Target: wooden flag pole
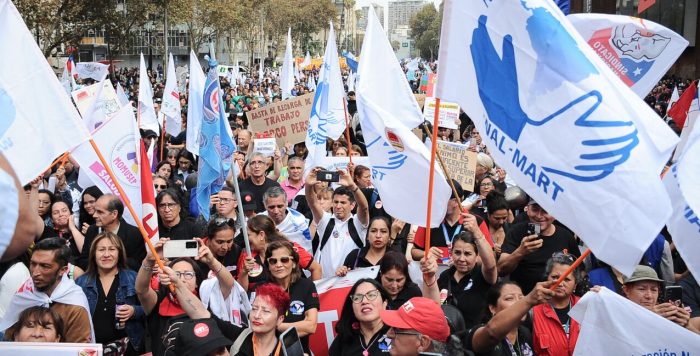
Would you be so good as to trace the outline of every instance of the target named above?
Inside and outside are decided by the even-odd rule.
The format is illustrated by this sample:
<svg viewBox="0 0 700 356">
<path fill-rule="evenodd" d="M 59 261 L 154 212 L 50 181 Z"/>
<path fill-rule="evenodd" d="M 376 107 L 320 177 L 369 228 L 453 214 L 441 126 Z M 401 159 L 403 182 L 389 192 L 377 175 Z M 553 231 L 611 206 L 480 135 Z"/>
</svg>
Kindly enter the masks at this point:
<svg viewBox="0 0 700 356">
<path fill-rule="evenodd" d="M 567 276 L 574 272 L 575 269 L 584 261 L 587 256 L 591 254 L 591 250 L 589 247 L 589 249 L 582 253 L 580 257 L 570 266 L 569 267 L 550 287 L 550 290 L 555 290 L 559 284 L 561 284 Z"/>
<path fill-rule="evenodd" d="M 346 126 L 346 130 L 345 130 L 348 149 L 348 155 L 350 164 L 352 164 L 351 146 L 350 137 L 350 133 L 349 122 L 348 118 L 347 105 L 345 100 L 343 100 L 344 109 L 344 113 Z M 352 171 L 351 174 L 355 174 Z"/>
<path fill-rule="evenodd" d="M 434 130 L 431 138 L 431 155 L 429 177 L 428 197 L 427 206 L 427 211 L 425 233 L 425 252 L 424 259 L 427 260 L 427 257 L 430 252 L 430 242 L 432 201 L 434 180 L 435 160 L 437 152 L 437 130 Z M 440 98 L 435 98 L 435 107 L 433 127 L 437 127 L 438 125 L 440 102 Z"/>
<path fill-rule="evenodd" d="M 127 207 L 131 215 L 132 215 L 143 238 L 155 259 L 159 267 L 164 271 L 165 266 L 156 251 L 148 236 L 148 235 L 143 226 L 142 222 L 136 213 L 132 205 L 127 196 L 101 152 L 92 138 L 90 138 L 89 141 L 94 151 L 108 174 L 112 180 L 118 191 L 122 200 Z M 169 285 L 171 292 L 175 293 L 175 286 L 172 284 Z"/>
</svg>

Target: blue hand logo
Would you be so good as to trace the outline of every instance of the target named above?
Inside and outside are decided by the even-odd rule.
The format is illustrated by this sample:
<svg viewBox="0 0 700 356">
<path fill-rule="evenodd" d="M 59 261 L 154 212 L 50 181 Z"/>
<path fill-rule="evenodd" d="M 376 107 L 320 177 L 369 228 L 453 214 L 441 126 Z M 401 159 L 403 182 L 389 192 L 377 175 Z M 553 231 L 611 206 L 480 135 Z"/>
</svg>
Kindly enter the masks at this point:
<svg viewBox="0 0 700 356">
<path fill-rule="evenodd" d="M 602 115 L 597 110 L 604 99 L 598 90 L 592 90 L 568 103 L 558 110 L 541 120 L 534 120 L 528 116 L 520 103 L 517 69 L 512 36 L 508 34 L 503 37 L 502 58 L 497 53 L 486 27 L 487 17 L 482 15 L 479 19 L 478 26 L 474 31 L 470 49 L 476 72 L 479 95 L 490 121 L 508 137 L 522 146 L 537 147 L 543 136 L 535 133 L 542 128 L 553 134 L 548 143 L 549 152 L 552 156 L 547 158 L 549 163 L 541 168 L 545 171 L 579 181 L 594 181 L 604 178 L 613 172 L 616 167 L 629 159 L 631 152 L 639 143 L 638 132 L 631 121 L 616 121 L 595 119 Z M 551 67 L 551 58 L 545 60 L 540 57 L 567 52 L 568 62 L 582 62 L 582 58 L 576 58 L 575 52 L 549 48 L 543 52 L 536 50 L 540 55 L 538 59 L 538 72 L 542 63 L 547 63 Z M 595 71 L 585 68 L 586 76 L 566 74 L 564 69 L 558 79 L 578 82 Z M 551 47 L 571 45 L 566 41 L 555 41 L 547 44 Z M 575 139 L 559 140 L 553 135 L 557 133 L 566 134 L 567 138 Z M 528 21 L 528 31 L 532 30 L 530 21 Z M 580 153 L 574 157 L 571 152 Z"/>
<path fill-rule="evenodd" d="M 16 110 L 12 100 L 8 94 L 0 87 L 0 138 L 2 138 L 15 120 L 16 116 Z"/>
<path fill-rule="evenodd" d="M 405 163 L 408 157 L 404 154 L 400 152 L 395 149 L 380 136 L 377 136 L 377 138 L 367 144 L 368 149 L 374 145 L 379 144 L 383 151 L 383 153 L 380 157 L 384 158 L 384 162 L 379 164 L 373 164 L 372 168 L 380 171 L 385 170 L 395 170 L 401 168 Z"/>
<path fill-rule="evenodd" d="M 326 123 L 326 119 L 320 114 L 327 112 L 327 107 L 328 85 L 326 82 L 320 82 L 317 87 L 317 91 L 315 96 L 310 115 L 311 119 L 315 117 L 318 122 L 318 131 L 311 125 L 308 126 L 307 134 L 309 137 L 313 145 L 325 145 L 327 136 Z"/>
</svg>

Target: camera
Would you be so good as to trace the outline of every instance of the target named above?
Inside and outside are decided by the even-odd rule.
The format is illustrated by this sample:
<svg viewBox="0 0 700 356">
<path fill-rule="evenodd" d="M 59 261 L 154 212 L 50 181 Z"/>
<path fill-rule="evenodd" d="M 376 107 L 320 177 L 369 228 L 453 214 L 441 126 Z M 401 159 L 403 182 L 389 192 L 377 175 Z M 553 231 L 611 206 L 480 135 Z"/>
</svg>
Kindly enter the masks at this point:
<svg viewBox="0 0 700 356">
<path fill-rule="evenodd" d="M 172 240 L 166 242 L 163 247 L 163 256 L 166 258 L 190 257 L 194 257 L 198 256 L 198 250 L 199 248 L 197 240 Z"/>
<path fill-rule="evenodd" d="M 324 171 L 326 170 L 317 172 L 317 180 L 327 182 L 339 182 L 339 172 L 335 171 L 336 172 L 330 171 Z"/>
</svg>

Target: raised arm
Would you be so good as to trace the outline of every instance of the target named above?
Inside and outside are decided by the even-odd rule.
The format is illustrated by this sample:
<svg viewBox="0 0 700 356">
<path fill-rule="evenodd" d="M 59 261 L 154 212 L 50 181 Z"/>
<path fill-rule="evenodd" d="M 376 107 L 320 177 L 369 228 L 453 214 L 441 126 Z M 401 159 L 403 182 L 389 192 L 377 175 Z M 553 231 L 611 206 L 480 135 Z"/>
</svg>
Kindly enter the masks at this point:
<svg viewBox="0 0 700 356">
<path fill-rule="evenodd" d="M 199 298 L 192 293 L 184 282 L 181 281 L 177 276 L 174 270 L 169 267 L 165 267 L 164 273 L 160 273 L 159 277 L 162 285 L 175 284 L 175 292 L 181 307 L 191 319 L 202 319 L 211 317 L 211 313 L 206 308 Z"/>
<path fill-rule="evenodd" d="M 487 282 L 492 285 L 496 283 L 498 276 L 495 255 L 489 243 L 487 242 L 485 237 L 478 225 L 477 219 L 471 214 L 467 213 L 462 213 L 463 219 L 463 225 L 464 229 L 469 231 L 473 234 L 478 252 L 478 256 L 480 257 L 482 264 L 482 275 Z"/>
<path fill-rule="evenodd" d="M 195 238 L 198 242 L 200 246 L 198 255 L 195 259 L 204 263 L 208 266 L 211 271 L 213 271 L 219 282 L 220 289 L 224 300 L 229 297 L 235 281 L 229 270 L 225 268 L 222 263 L 215 258 L 208 247 L 203 242 L 201 238 Z"/>
<path fill-rule="evenodd" d="M 324 213 L 323 209 L 316 195 L 315 189 L 314 189 L 317 184 L 320 184 L 316 177 L 317 173 L 323 169 L 317 167 L 312 169 L 311 169 L 309 174 L 306 178 L 305 189 L 305 194 L 308 205 L 312 212 L 313 218 L 314 223 L 318 224 L 322 218 Z"/>
<path fill-rule="evenodd" d="M 356 203 L 357 211 L 356 215 L 363 226 L 368 226 L 369 222 L 369 218 L 368 203 L 364 194 L 355 183 L 351 175 L 348 171 L 338 170 L 340 175 L 340 179 L 339 184 L 345 186 L 352 191 Z"/>
<path fill-rule="evenodd" d="M 153 269 L 156 263 L 154 257 L 149 249 L 147 249 L 147 255 L 138 271 L 135 283 L 135 289 L 140 302 L 143 307 L 145 314 L 149 315 L 157 303 L 158 297 L 157 293 L 150 287 L 150 283 Z M 161 238 L 155 245 L 157 253 L 161 254 L 163 244 L 170 239 L 168 238 Z"/>
</svg>

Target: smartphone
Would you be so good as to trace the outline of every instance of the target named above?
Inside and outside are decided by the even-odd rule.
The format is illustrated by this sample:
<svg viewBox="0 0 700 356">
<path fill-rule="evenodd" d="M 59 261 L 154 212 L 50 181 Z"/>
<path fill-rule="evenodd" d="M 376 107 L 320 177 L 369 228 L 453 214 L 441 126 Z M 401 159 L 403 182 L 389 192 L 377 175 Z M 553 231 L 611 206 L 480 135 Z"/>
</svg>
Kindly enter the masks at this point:
<svg viewBox="0 0 700 356">
<path fill-rule="evenodd" d="M 321 171 L 317 172 L 317 180 L 321 181 L 330 182 L 339 182 L 339 172 L 335 171 Z"/>
<path fill-rule="evenodd" d="M 679 306 L 682 299 L 683 290 L 682 286 L 666 286 L 665 289 L 664 298 L 664 302 L 666 302 L 677 303 Z"/>
<path fill-rule="evenodd" d="M 167 258 L 190 257 L 197 257 L 199 248 L 197 240 L 172 240 L 164 243 L 163 249 L 163 257 Z"/>
<path fill-rule="evenodd" d="M 538 224 L 532 223 L 528 223 L 527 231 L 527 235 L 537 235 L 539 236 L 541 232 L 541 226 Z"/>
<path fill-rule="evenodd" d="M 282 344 L 282 348 L 284 356 L 304 356 L 304 351 L 299 337 L 295 327 L 291 327 L 284 332 L 280 335 L 280 340 Z"/>
</svg>

